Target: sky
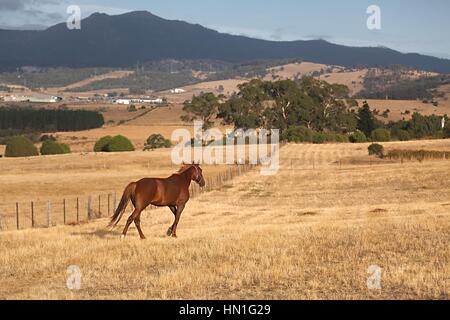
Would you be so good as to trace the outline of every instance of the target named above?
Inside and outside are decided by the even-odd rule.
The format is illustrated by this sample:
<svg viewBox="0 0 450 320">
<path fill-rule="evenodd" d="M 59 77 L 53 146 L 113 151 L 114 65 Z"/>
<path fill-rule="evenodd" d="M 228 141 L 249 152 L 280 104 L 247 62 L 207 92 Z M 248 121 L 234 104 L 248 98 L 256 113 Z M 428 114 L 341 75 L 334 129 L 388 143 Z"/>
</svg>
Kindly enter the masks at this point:
<svg viewBox="0 0 450 320">
<path fill-rule="evenodd" d="M 223 32 L 271 40 L 298 40 L 323 39 L 334 43 L 355 46 L 384 46 L 404 52 L 416 52 L 450 59 L 450 0 L 345 0 L 341 1 L 329 0 L 281 0 L 277 1 L 249 0 L 116 0 L 0 0 L 0 28 L 28 25 L 42 25 L 47 26 L 66 21 L 69 15 L 66 11 L 69 5 L 80 5 L 82 16 L 86 17 L 95 12 L 101 12 L 109 14 L 119 14 L 136 10 L 146 10 L 166 19 L 181 20 L 202 25 Z M 372 5 L 377 5 L 380 9 L 381 29 L 369 30 L 367 26 L 368 13 L 367 8 Z"/>
</svg>

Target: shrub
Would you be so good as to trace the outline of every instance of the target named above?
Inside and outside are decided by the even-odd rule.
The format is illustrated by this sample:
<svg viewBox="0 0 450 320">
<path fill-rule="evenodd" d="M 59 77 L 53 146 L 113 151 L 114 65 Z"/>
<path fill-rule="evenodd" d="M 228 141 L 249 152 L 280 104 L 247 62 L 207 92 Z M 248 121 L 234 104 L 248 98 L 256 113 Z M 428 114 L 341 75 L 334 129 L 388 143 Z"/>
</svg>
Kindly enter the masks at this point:
<svg viewBox="0 0 450 320">
<path fill-rule="evenodd" d="M 313 143 L 316 144 L 322 144 L 328 141 L 328 138 L 326 133 L 320 132 L 318 132 L 313 135 Z"/>
<path fill-rule="evenodd" d="M 357 131 L 355 132 L 349 136 L 349 139 L 351 143 L 363 143 L 367 142 L 367 139 L 364 133 L 360 131 Z"/>
<path fill-rule="evenodd" d="M 381 158 L 383 158 L 384 154 L 384 148 L 382 145 L 378 144 L 372 144 L 368 147 L 368 151 L 370 156 L 375 155 Z"/>
<path fill-rule="evenodd" d="M 107 146 L 111 141 L 113 138 L 110 136 L 107 136 L 100 138 L 96 143 L 94 147 L 94 152 L 107 152 Z"/>
<path fill-rule="evenodd" d="M 169 148 L 173 145 L 169 139 L 165 139 L 161 134 L 152 134 L 147 140 L 145 144 L 144 151 L 157 149 L 162 148 Z"/>
<path fill-rule="evenodd" d="M 447 125 L 444 129 L 444 138 L 450 138 L 450 125 Z"/>
<path fill-rule="evenodd" d="M 372 140 L 376 142 L 387 142 L 391 140 L 390 131 L 382 128 L 379 128 L 372 131 L 371 137 L 372 135 Z"/>
<path fill-rule="evenodd" d="M 5 157 L 19 157 L 38 156 L 38 150 L 31 141 L 27 138 L 23 136 L 16 136 L 10 138 L 7 143 L 5 153 Z"/>
<path fill-rule="evenodd" d="M 129 139 L 121 135 L 116 135 L 118 136 L 113 137 L 109 143 L 105 147 L 107 152 L 127 152 L 134 151 L 135 149 L 133 145 Z"/>
<path fill-rule="evenodd" d="M 347 135 L 343 134 L 336 134 L 335 137 L 335 141 L 339 143 L 348 143 L 349 141 L 349 137 Z"/>
<path fill-rule="evenodd" d="M 313 140 L 314 131 L 306 127 L 302 126 L 291 126 L 284 132 L 283 136 L 283 140 L 285 140 L 289 142 L 299 143 L 304 142 L 312 142 Z"/>
<path fill-rule="evenodd" d="M 69 154 L 71 153 L 71 149 L 69 145 L 63 143 L 61 144 L 60 145 L 63 150 L 64 155 L 65 154 Z"/>
<path fill-rule="evenodd" d="M 396 133 L 397 137 L 400 141 L 409 141 L 411 138 L 410 133 L 406 130 L 402 129 L 398 129 Z"/>
<path fill-rule="evenodd" d="M 40 139 L 41 143 L 42 142 L 49 140 L 56 141 L 56 139 L 53 135 L 49 135 L 45 134 L 46 135 L 42 135 Z"/>
<path fill-rule="evenodd" d="M 43 142 L 41 147 L 40 149 L 40 153 L 43 155 L 54 155 L 63 154 L 65 153 L 63 148 L 60 144 L 55 141 L 49 140 L 47 140 Z"/>
</svg>

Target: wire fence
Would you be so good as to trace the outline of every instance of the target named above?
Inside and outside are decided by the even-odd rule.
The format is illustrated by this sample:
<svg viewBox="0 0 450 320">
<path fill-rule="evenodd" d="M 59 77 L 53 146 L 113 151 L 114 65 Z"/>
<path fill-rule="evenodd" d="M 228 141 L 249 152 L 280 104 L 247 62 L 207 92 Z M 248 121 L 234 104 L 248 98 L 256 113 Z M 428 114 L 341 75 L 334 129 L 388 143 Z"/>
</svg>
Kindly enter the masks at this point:
<svg viewBox="0 0 450 320">
<path fill-rule="evenodd" d="M 67 197 L 57 200 L 5 203 L 0 203 L 0 231 L 15 230 L 21 230 L 35 228 L 48 228 L 61 225 L 76 225 L 89 222 L 95 220 L 112 216 L 117 207 L 123 192 L 114 191 L 110 193 L 86 195 L 75 197 Z M 230 167 L 212 176 L 206 177 L 206 186 L 201 188 L 193 182 L 190 187 L 190 192 L 191 198 L 195 198 L 203 193 L 212 191 L 221 187 L 229 181 L 252 170 L 256 166 L 251 164 L 243 164 Z M 157 207 L 151 206 L 146 210 L 152 210 Z"/>
</svg>

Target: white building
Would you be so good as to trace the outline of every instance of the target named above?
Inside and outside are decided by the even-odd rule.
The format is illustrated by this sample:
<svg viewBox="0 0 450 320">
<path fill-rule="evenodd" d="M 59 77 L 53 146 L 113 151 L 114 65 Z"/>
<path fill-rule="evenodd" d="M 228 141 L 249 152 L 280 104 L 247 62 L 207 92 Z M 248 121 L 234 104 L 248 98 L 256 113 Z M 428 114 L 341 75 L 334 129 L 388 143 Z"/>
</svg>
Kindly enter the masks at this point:
<svg viewBox="0 0 450 320">
<path fill-rule="evenodd" d="M 179 88 L 174 88 L 176 89 L 172 89 L 171 88 L 170 93 L 176 94 L 185 93 L 186 91 L 186 90 Z"/>
<path fill-rule="evenodd" d="M 162 104 L 164 102 L 162 98 L 156 98 L 154 99 L 132 99 L 131 101 L 134 103 L 138 103 L 155 104 Z"/>
<path fill-rule="evenodd" d="M 131 104 L 131 100 L 129 99 L 118 99 L 113 102 L 116 104 L 129 105 Z"/>
<path fill-rule="evenodd" d="M 7 102 L 21 102 L 42 103 L 56 103 L 63 100 L 61 97 L 54 96 L 38 95 L 34 95 L 26 96 L 27 95 L 18 96 L 14 95 L 4 96 L 3 100 Z"/>
</svg>

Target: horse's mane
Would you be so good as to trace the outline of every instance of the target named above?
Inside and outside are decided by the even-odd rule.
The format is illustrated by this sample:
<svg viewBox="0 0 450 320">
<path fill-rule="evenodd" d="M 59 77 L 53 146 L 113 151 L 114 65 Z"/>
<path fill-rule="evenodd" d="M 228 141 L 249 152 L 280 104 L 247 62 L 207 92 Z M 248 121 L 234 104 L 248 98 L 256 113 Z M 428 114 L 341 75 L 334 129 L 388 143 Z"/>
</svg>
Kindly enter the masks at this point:
<svg viewBox="0 0 450 320">
<path fill-rule="evenodd" d="M 194 166 L 195 165 L 184 165 L 174 174 L 176 175 L 180 175 L 182 174 Z"/>
</svg>

